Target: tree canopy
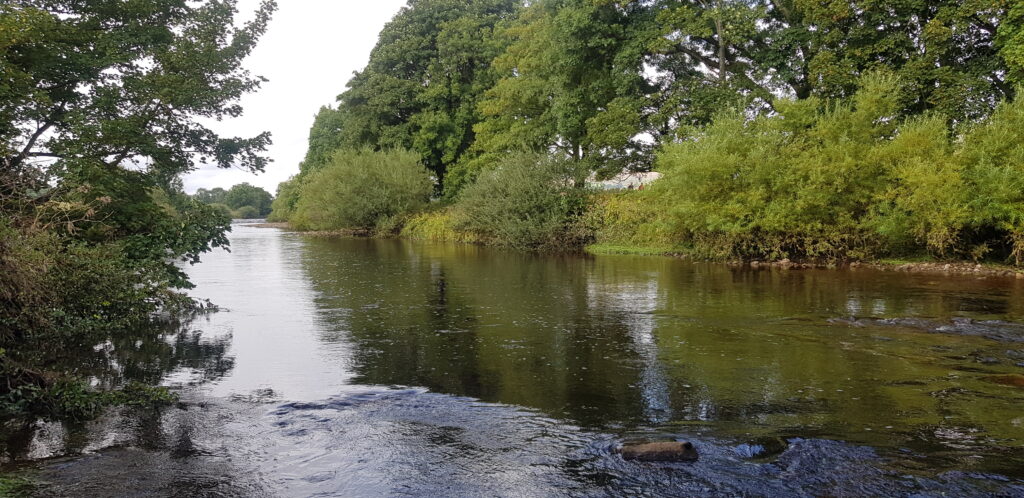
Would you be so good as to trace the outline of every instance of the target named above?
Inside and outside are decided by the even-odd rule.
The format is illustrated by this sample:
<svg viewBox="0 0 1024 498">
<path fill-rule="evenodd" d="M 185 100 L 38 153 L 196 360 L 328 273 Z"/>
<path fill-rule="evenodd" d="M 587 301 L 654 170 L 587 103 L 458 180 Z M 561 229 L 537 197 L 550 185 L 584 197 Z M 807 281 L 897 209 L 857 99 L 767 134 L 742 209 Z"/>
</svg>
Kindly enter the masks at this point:
<svg viewBox="0 0 1024 498">
<path fill-rule="evenodd" d="M 989 115 L 999 101 L 1012 100 L 1024 73 L 1024 9 L 1019 0 L 901 0 L 896 2 L 771 0 L 473 0 L 412 0 L 382 31 L 366 68 L 354 76 L 334 107 L 322 107 L 310 132 L 309 150 L 298 179 L 282 191 L 296 198 L 301 194 L 301 177 L 326 163 L 336 149 L 368 147 L 378 150 L 401 148 L 417 151 L 450 199 L 506 154 L 518 151 L 548 152 L 580 162 L 601 175 L 650 170 L 655 149 L 689 136 L 694 128 L 706 125 L 725 109 L 744 109 L 754 115 L 774 113 L 776 100 L 818 98 L 823 102 L 853 98 L 865 73 L 884 68 L 899 79 L 897 90 L 902 117 L 938 111 L 954 126 L 967 125 Z M 293 208 L 295 202 L 282 197 L 282 210 Z"/>
<path fill-rule="evenodd" d="M 201 254 L 226 243 L 231 220 L 221 210 L 184 195 L 180 175 L 204 164 L 261 172 L 270 160 L 263 155 L 271 136 L 221 137 L 204 122 L 242 116 L 241 96 L 258 89 L 263 79 L 248 72 L 242 64 L 264 32 L 276 6 L 273 0 L 264 0 L 247 23 L 236 25 L 236 0 L 14 0 L 0 4 L 0 375 L 9 380 L 0 387 L 3 409 L 41 406 L 67 416 L 61 407 L 101 406 L 102 401 L 81 399 L 94 389 L 65 378 L 40 378 L 31 371 L 52 369 L 56 357 L 89 357 L 95 344 L 110 344 L 116 351 L 103 353 L 103 359 L 121 357 L 116 334 L 152 318 L 153 313 L 195 309 L 197 303 L 176 290 L 192 286 L 178 264 L 197 262 Z"/>
</svg>

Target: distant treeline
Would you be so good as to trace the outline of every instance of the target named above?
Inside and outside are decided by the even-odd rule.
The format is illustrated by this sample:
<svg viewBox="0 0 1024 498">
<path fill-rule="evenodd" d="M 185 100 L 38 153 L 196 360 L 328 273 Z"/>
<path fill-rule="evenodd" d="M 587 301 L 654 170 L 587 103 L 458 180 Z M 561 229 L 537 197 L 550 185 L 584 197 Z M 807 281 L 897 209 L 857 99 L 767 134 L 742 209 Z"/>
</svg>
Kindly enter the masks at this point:
<svg viewBox="0 0 1024 498">
<path fill-rule="evenodd" d="M 199 188 L 192 197 L 196 200 L 214 207 L 223 213 L 237 219 L 250 219 L 266 217 L 271 211 L 273 196 L 264 189 L 252 185 L 246 182 L 232 186 L 229 190 L 217 187 L 211 189 Z"/>
<path fill-rule="evenodd" d="M 1024 77 L 1024 2 L 1018 1 L 719 1 L 503 0 L 420 0 L 410 2 L 384 29 L 365 69 L 354 76 L 334 107 L 321 108 L 310 133 L 309 150 L 297 176 L 281 184 L 271 217 L 309 228 L 352 228 L 349 220 L 327 212 L 367 194 L 358 182 L 379 173 L 352 175 L 359 168 L 392 168 L 397 157 L 421 164 L 432 187 L 431 223 L 417 217 L 425 208 L 384 209 L 379 229 L 423 228 L 436 235 L 441 224 L 461 233 L 445 237 L 540 247 L 601 243 L 668 247 L 708 257 L 842 259 L 930 253 L 939 257 L 993 257 L 1021 262 L 1024 252 L 1024 154 L 1015 97 Z M 653 187 L 626 200 L 565 191 L 582 188 L 588 175 L 606 176 L 655 168 L 666 176 Z M 525 224 L 551 223 L 550 213 L 565 217 L 548 238 L 533 239 L 495 225 L 519 215 Z M 501 216 L 486 218 L 476 211 L 504 196 L 526 195 Z M 539 189 L 567 201 L 548 205 L 529 183 L 552 182 L 557 186 Z M 542 204 L 527 210 L 526 197 Z M 391 156 L 374 161 L 373 152 Z"/>
</svg>

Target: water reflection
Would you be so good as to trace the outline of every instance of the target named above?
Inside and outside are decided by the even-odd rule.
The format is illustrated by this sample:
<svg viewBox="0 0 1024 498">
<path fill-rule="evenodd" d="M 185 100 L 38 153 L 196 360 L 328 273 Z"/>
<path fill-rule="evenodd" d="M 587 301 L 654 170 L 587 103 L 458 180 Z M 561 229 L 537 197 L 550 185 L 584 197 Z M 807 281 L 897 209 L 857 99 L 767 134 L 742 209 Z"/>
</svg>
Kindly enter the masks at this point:
<svg viewBox="0 0 1024 498">
<path fill-rule="evenodd" d="M 528 494 L 823 494 L 982 494 L 989 489 L 1021 493 L 1023 488 L 976 472 L 1024 477 L 1024 420 L 1019 413 L 1024 391 L 1011 382 L 1024 370 L 1024 335 L 1013 322 L 1024 322 L 1024 281 L 938 277 L 866 271 L 757 271 L 683 262 L 667 258 L 540 256 L 458 245 L 431 245 L 392 240 L 322 239 L 236 225 L 232 253 L 216 252 L 188 271 L 198 286 L 195 293 L 226 308 L 172 330 L 138 330 L 93 349 L 80 363 L 100 384 L 114 386 L 128 378 L 171 385 L 183 393 L 183 404 L 161 412 L 119 411 L 85 425 L 32 424 L 8 440 L 6 452 L 18 460 L 87 454 L 45 466 L 52 496 L 68 494 L 84 481 L 89 495 L 111 495 L 101 483 L 130 476 L 135 494 L 165 496 L 211 493 L 229 496 L 272 494 L 501 494 L 507 485 Z M 609 452 L 617 440 L 685 438 L 697 442 L 703 456 L 699 464 L 673 467 L 635 466 Z"/>
<path fill-rule="evenodd" d="M 423 386 L 435 391 L 534 408 L 588 427 L 629 431 L 706 431 L 746 438 L 808 436 L 831 437 L 896 450 L 907 447 L 947 458 L 946 465 L 1009 470 L 1021 462 L 1004 458 L 1022 448 L 1024 429 L 1015 420 L 1022 392 L 984 382 L 982 374 L 1019 371 L 1009 354 L 1020 346 L 955 334 L 938 334 L 912 327 L 853 326 L 829 322 L 830 317 L 912 316 L 947 322 L 954 317 L 1022 319 L 1024 292 L 1014 281 L 986 279 L 949 280 L 926 276 L 872 272 L 758 271 L 685 263 L 664 258 L 544 257 L 458 246 L 387 241 L 310 239 L 302 250 L 303 271 L 318 295 L 317 310 L 327 329 L 347 331 L 344 335 L 323 338 L 351 343 L 353 381 L 361 384 Z M 965 431 L 982 434 L 966 453 L 946 435 Z M 978 357 L 996 358 L 985 365 L 972 361 Z"/>
<path fill-rule="evenodd" d="M 234 361 L 229 352 L 231 337 L 209 337 L 195 327 L 197 317 L 181 321 L 156 323 L 146 328 L 113 336 L 79 360 L 80 372 L 95 385 L 108 389 L 117 388 L 130 381 L 155 384 L 170 378 L 182 379 L 183 383 L 195 384 L 218 381 L 231 371 Z M 159 428 L 162 420 L 161 411 L 124 408 L 107 414 L 98 420 L 80 423 L 36 420 L 7 420 L 4 429 L 5 437 L 0 439 L 0 460 L 14 462 L 81 454 L 114 444 L 144 447 L 158 447 L 164 445 Z"/>
</svg>

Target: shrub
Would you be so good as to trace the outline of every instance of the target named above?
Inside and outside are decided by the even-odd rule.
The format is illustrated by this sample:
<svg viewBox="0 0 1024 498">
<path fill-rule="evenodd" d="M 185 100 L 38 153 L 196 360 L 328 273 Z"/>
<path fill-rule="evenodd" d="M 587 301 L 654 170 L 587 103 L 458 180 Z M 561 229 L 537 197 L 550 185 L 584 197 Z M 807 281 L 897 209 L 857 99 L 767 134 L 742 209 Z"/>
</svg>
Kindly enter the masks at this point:
<svg viewBox="0 0 1024 498">
<path fill-rule="evenodd" d="M 212 203 L 208 206 L 213 209 L 220 215 L 229 218 L 233 217 L 232 210 L 228 205 L 221 203 Z"/>
<path fill-rule="evenodd" d="M 278 184 L 277 194 L 272 203 L 272 212 L 267 216 L 267 220 L 271 222 L 287 222 L 292 216 L 301 193 L 302 178 L 297 176 Z"/>
<path fill-rule="evenodd" d="M 586 209 L 589 193 L 583 188 L 585 173 L 578 164 L 541 155 L 531 154 L 520 154 L 505 158 L 492 168 L 481 173 L 475 182 L 464 189 L 456 205 L 455 216 L 455 229 L 473 233 L 486 243 L 522 249 L 566 249 L 580 246 L 592 236 L 582 225 L 580 216 Z"/>
<path fill-rule="evenodd" d="M 432 210 L 417 214 L 406 221 L 401 231 L 403 237 L 419 240 L 464 242 L 469 243 L 480 242 L 479 238 L 470 233 L 457 230 L 454 211 L 450 208 Z"/>
<path fill-rule="evenodd" d="M 979 259 L 988 255 L 1024 264 L 1024 102 L 1002 102 L 988 120 L 966 126 L 960 136 L 951 135 L 946 116 L 926 115 L 897 121 L 896 80 L 879 74 L 866 76 L 860 92 L 849 102 L 831 104 L 810 100 L 777 103 L 779 114 L 750 119 L 739 113 L 723 116 L 696 134 L 694 139 L 665 147 L 658 161 L 666 176 L 657 186 L 668 194 L 671 222 L 701 257 L 859 259 L 886 255 L 906 256 L 927 253 L 939 258 L 957 257 Z"/>
<path fill-rule="evenodd" d="M 999 105 L 989 120 L 975 126 L 966 134 L 959 155 L 966 180 L 972 189 L 968 194 L 969 224 L 974 232 L 979 234 L 991 229 L 995 236 L 1002 239 L 988 242 L 1009 247 L 1009 257 L 1018 265 L 1024 264 L 1024 98 L 1011 102 L 1005 102 Z M 974 244 L 986 243 L 981 240 L 975 240 Z"/>
<path fill-rule="evenodd" d="M 237 209 L 232 212 L 232 217 L 235 219 L 252 219 L 259 218 L 260 212 L 256 207 L 245 205 Z"/>
<path fill-rule="evenodd" d="M 376 152 L 364 149 L 357 151 L 342 150 L 337 152 L 330 163 L 307 177 L 294 212 L 289 220 L 295 228 L 316 230 L 349 229 L 372 229 L 385 218 L 407 215 L 422 209 L 426 206 L 433 191 L 433 181 L 427 169 L 421 164 L 419 155 L 403 150 Z"/>
<path fill-rule="evenodd" d="M 595 227 L 595 243 L 607 247 L 630 247 L 644 252 L 661 253 L 674 252 L 683 241 L 683 237 L 674 231 L 664 209 L 665 203 L 656 183 L 644 190 L 601 193 L 594 196 L 594 200 L 586 215 L 585 225 Z"/>
<path fill-rule="evenodd" d="M 675 229 L 689 238 L 698 256 L 721 258 L 778 258 L 795 257 L 832 260 L 869 257 L 880 249 L 877 233 L 867 224 L 875 202 L 890 184 L 888 174 L 873 155 L 876 146 L 891 135 L 897 106 L 894 78 L 874 74 L 865 81 L 864 88 L 851 102 L 831 106 L 814 99 L 778 102 L 779 114 L 749 119 L 740 112 L 720 116 L 713 124 L 697 133 L 694 139 L 667 146 L 657 162 L 665 174 L 659 185 L 672 200 L 669 210 Z"/>
</svg>

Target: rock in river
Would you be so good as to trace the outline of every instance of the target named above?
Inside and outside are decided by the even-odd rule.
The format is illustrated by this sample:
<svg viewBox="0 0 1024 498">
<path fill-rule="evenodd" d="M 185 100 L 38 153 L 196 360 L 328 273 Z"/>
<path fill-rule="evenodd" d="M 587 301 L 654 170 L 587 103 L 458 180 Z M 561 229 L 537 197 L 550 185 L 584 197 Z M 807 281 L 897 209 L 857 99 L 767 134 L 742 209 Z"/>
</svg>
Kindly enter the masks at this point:
<svg viewBox="0 0 1024 498">
<path fill-rule="evenodd" d="M 618 451 L 624 460 L 655 461 L 694 461 L 698 459 L 698 454 L 696 449 L 692 443 L 688 442 L 654 442 L 656 443 L 636 444 L 623 445 Z"/>
</svg>

